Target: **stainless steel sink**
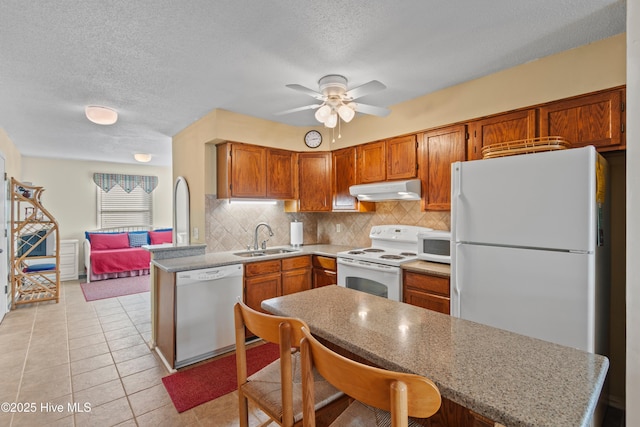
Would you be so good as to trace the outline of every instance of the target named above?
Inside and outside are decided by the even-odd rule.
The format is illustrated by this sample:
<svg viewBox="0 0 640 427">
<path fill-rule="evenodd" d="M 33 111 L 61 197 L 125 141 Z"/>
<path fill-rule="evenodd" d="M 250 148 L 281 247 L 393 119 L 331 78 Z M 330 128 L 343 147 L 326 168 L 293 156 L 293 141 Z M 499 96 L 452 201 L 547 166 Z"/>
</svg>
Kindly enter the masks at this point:
<svg viewBox="0 0 640 427">
<path fill-rule="evenodd" d="M 298 252 L 298 249 L 278 248 L 273 248 L 269 249 L 250 250 L 233 253 L 233 255 L 244 257 L 259 257 L 271 255 L 286 254 L 284 253 Z"/>
</svg>

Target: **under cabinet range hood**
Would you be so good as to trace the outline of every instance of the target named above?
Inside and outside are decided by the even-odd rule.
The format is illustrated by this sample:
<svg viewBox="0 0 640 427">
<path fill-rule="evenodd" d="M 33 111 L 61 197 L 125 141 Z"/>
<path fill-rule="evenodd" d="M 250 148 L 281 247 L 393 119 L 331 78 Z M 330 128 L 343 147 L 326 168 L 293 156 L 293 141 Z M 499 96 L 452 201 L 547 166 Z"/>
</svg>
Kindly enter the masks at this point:
<svg viewBox="0 0 640 427">
<path fill-rule="evenodd" d="M 391 181 L 356 185 L 350 186 L 350 194 L 362 201 L 370 201 L 374 202 L 378 201 L 397 200 L 420 200 L 421 196 L 421 183 L 419 179 L 410 179 L 412 180 Z"/>
</svg>

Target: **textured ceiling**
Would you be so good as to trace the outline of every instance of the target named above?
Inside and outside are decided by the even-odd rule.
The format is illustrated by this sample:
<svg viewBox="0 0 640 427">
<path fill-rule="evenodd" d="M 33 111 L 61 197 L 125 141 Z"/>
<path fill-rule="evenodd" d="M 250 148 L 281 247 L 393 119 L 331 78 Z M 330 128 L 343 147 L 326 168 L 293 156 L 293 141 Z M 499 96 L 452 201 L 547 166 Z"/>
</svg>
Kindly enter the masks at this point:
<svg viewBox="0 0 640 427">
<path fill-rule="evenodd" d="M 132 163 L 134 152 L 153 153 L 152 165 L 170 165 L 172 136 L 215 108 L 303 127 L 316 124 L 311 110 L 276 117 L 276 112 L 313 103 L 313 98 L 284 86 L 293 82 L 315 90 L 320 76 L 339 73 L 349 78 L 349 89 L 375 79 L 388 86 L 384 91 L 361 98 L 360 102 L 387 107 L 447 87 L 510 67 L 625 32 L 626 6 L 625 0 L 406 0 L 401 2 L 388 0 L 179 0 L 76 0 L 42 1 L 2 0 L 0 7 L 0 124 L 23 155 Z M 119 122 L 112 126 L 98 126 L 84 119 L 84 106 L 93 104 L 110 106 L 120 112 Z"/>
</svg>

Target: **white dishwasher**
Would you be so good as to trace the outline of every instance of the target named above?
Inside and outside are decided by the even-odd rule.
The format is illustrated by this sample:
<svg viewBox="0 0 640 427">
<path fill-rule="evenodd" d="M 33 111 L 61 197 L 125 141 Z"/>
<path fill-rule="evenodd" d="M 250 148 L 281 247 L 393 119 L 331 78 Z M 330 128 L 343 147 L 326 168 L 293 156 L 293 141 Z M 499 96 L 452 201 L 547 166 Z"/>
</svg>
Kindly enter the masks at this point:
<svg viewBox="0 0 640 427">
<path fill-rule="evenodd" d="M 238 264 L 205 269 L 185 271 L 176 273 L 176 351 L 175 368 L 179 368 L 211 357 L 232 350 L 235 344 L 234 312 L 233 308 L 238 298 L 242 298 L 243 284 L 243 264 Z"/>
</svg>

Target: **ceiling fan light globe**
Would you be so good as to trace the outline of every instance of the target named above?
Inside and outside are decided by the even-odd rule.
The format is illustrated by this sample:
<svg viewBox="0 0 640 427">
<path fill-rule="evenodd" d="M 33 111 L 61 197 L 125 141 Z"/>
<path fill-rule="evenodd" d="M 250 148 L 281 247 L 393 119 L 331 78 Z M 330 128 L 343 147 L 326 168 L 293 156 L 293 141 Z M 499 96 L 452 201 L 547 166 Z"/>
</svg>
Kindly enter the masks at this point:
<svg viewBox="0 0 640 427">
<path fill-rule="evenodd" d="M 348 105 L 342 104 L 338 109 L 338 113 L 340 117 L 345 123 L 349 123 L 353 118 L 355 116 L 355 112 L 353 108 L 352 108 Z"/>
<path fill-rule="evenodd" d="M 332 113 L 331 113 L 324 123 L 327 128 L 335 128 L 337 124 L 338 120 L 338 115 L 334 112 Z"/>
<path fill-rule="evenodd" d="M 324 123 L 329 117 L 331 114 L 331 107 L 325 104 L 318 109 L 315 114 L 315 118 L 320 122 Z"/>
</svg>

